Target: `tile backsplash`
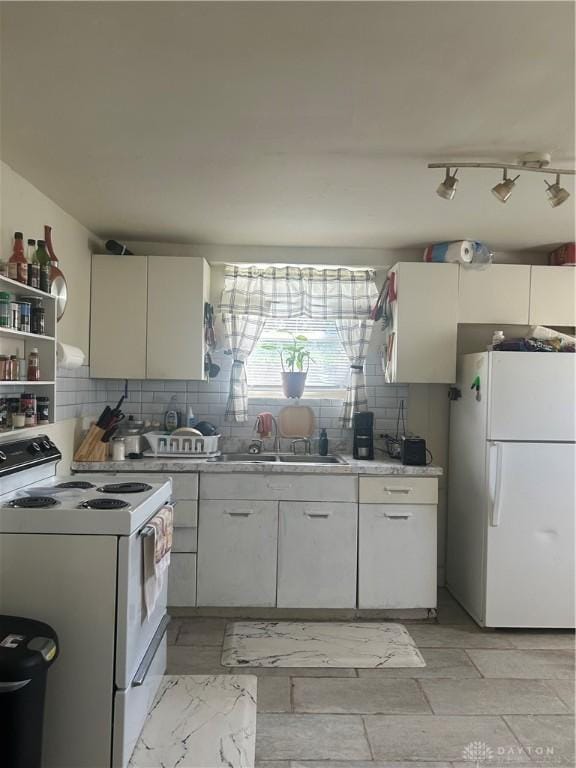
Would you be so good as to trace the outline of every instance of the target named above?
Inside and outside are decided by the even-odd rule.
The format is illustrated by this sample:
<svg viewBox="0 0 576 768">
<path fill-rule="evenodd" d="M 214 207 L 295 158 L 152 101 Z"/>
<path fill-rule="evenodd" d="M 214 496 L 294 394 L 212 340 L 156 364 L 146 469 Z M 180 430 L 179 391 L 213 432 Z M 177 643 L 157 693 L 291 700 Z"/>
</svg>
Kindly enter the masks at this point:
<svg viewBox="0 0 576 768">
<path fill-rule="evenodd" d="M 245 424 L 228 424 L 223 421 L 228 392 L 231 358 L 220 351 L 212 355 L 213 361 L 222 367 L 218 377 L 210 381 L 183 381 L 129 380 L 128 397 L 123 406 L 125 413 L 146 419 L 163 422 L 164 413 L 171 404 L 184 413 L 190 404 L 197 419 L 211 421 L 217 425 L 229 448 L 242 448 L 254 435 L 255 416 L 262 411 L 269 411 L 275 414 L 290 401 L 280 398 L 249 397 L 249 419 Z M 83 366 L 77 370 L 58 370 L 56 420 L 78 417 L 91 417 L 99 413 L 106 403 L 113 405 L 121 396 L 124 386 L 124 380 L 90 379 L 88 366 Z M 378 355 L 370 355 L 366 365 L 366 380 L 369 410 L 375 411 L 375 434 L 395 431 L 398 408 L 403 399 L 407 406 L 408 385 L 385 385 Z M 310 406 L 316 415 L 317 433 L 321 427 L 326 427 L 332 450 L 345 450 L 351 446 L 351 431 L 342 429 L 339 419 L 341 411 L 341 399 L 303 399 L 299 403 Z"/>
</svg>

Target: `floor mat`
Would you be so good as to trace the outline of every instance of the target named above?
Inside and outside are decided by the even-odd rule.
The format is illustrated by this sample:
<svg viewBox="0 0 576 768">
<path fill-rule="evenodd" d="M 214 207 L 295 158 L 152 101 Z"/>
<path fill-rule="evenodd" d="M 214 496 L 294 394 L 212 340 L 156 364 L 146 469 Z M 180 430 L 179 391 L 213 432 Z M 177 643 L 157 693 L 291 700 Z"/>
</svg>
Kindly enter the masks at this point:
<svg viewBox="0 0 576 768">
<path fill-rule="evenodd" d="M 200 768 L 226 766 L 230 768 L 253 768 L 255 757 L 256 707 L 256 677 L 249 675 L 187 675 L 165 677 L 130 761 L 129 768 Z"/>
<path fill-rule="evenodd" d="M 389 622 L 281 622 L 252 621 L 248 622 L 231 622 L 227 625 L 222 654 L 222 664 L 226 666 L 284 667 L 382 668 L 421 667 L 426 665 L 411 636 L 403 625 Z"/>
</svg>

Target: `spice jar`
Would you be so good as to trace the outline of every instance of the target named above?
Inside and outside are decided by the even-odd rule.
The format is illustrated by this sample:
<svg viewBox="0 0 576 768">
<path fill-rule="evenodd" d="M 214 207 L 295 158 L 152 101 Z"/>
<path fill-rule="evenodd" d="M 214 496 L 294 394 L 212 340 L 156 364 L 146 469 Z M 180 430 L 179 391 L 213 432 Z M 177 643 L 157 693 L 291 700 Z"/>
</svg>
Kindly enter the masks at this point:
<svg viewBox="0 0 576 768">
<path fill-rule="evenodd" d="M 10 303 L 11 297 L 10 293 L 6 292 L 0 292 L 0 327 L 10 327 Z"/>
<path fill-rule="evenodd" d="M 14 427 L 13 418 L 14 414 L 18 414 L 20 409 L 20 397 L 16 396 L 13 396 L 6 398 L 7 406 L 7 427 L 10 428 Z"/>
<path fill-rule="evenodd" d="M 35 426 L 37 418 L 37 407 L 36 396 L 32 393 L 22 393 L 20 401 L 20 410 L 25 416 L 24 426 Z"/>
<path fill-rule="evenodd" d="M 28 381 L 39 381 L 41 377 L 40 376 L 40 368 L 39 353 L 37 348 L 33 348 L 29 355 L 28 359 L 27 378 Z"/>
<path fill-rule="evenodd" d="M 7 428 L 8 420 L 8 404 L 6 398 L 0 397 L 0 430 L 4 430 Z"/>
<path fill-rule="evenodd" d="M 18 381 L 19 377 L 19 364 L 18 359 L 16 355 L 11 355 L 9 359 L 9 363 L 10 381 Z"/>
<path fill-rule="evenodd" d="M 41 303 L 41 300 L 39 300 L 33 304 L 31 308 L 31 319 L 30 328 L 32 333 L 41 335 L 45 335 L 45 310 Z"/>
<path fill-rule="evenodd" d="M 19 330 L 23 332 L 30 332 L 31 304 L 30 300 L 18 298 L 18 302 L 20 312 L 19 325 Z"/>
<path fill-rule="evenodd" d="M 19 304 L 13 300 L 10 304 L 10 327 L 17 330 L 19 329 L 20 315 L 20 311 Z"/>
<path fill-rule="evenodd" d="M 3 381 L 10 380 L 9 374 L 10 372 L 10 366 L 9 357 L 5 355 L 0 355 L 0 380 Z"/>
<path fill-rule="evenodd" d="M 49 412 L 50 408 L 50 398 L 47 396 L 37 396 L 37 426 L 50 424 Z"/>
<path fill-rule="evenodd" d="M 16 429 L 23 428 L 26 426 L 25 419 L 25 414 L 19 411 L 12 415 L 12 427 Z"/>
</svg>

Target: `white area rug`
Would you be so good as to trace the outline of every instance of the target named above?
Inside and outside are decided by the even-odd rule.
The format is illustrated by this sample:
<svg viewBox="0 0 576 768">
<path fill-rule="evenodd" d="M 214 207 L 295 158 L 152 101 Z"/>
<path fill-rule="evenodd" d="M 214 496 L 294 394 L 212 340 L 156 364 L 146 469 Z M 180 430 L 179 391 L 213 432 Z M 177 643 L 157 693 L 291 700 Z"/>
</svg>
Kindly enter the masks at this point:
<svg viewBox="0 0 576 768">
<path fill-rule="evenodd" d="M 424 667 L 425 663 L 412 638 L 404 626 L 396 623 L 378 622 L 274 622 L 253 621 L 228 623 L 223 645 L 222 664 L 226 666 L 283 667 L 381 668 L 408 667 Z"/>
<path fill-rule="evenodd" d="M 253 768 L 255 759 L 256 697 L 257 677 L 249 675 L 217 675 L 213 676 L 166 676 L 160 689 L 129 764 L 129 768 L 215 768 L 222 766 L 229 768 Z"/>
</svg>

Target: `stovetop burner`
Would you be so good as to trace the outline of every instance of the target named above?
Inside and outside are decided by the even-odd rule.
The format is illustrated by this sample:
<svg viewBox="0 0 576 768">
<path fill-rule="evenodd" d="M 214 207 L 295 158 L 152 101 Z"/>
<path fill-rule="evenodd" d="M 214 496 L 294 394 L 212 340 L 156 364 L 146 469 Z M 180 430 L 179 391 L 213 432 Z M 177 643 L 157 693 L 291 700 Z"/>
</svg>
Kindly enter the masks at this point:
<svg viewBox="0 0 576 768">
<path fill-rule="evenodd" d="M 8 507 L 19 508 L 47 508 L 56 506 L 60 503 L 55 499 L 51 497 L 41 496 L 35 497 L 21 497 L 8 502 Z"/>
<path fill-rule="evenodd" d="M 95 487 L 94 484 L 87 481 L 66 481 L 68 482 L 63 482 L 55 486 L 56 488 L 63 489 L 74 489 L 87 490 Z"/>
<path fill-rule="evenodd" d="M 97 510 L 106 510 L 123 509 L 129 506 L 129 502 L 119 499 L 114 499 L 98 498 L 96 499 L 90 499 L 85 501 L 80 504 L 80 508 L 87 508 Z"/>
<path fill-rule="evenodd" d="M 140 493 L 152 490 L 152 486 L 141 482 L 123 482 L 125 483 L 108 484 L 97 488 L 97 491 L 103 493 L 129 494 L 136 493 Z"/>
</svg>

